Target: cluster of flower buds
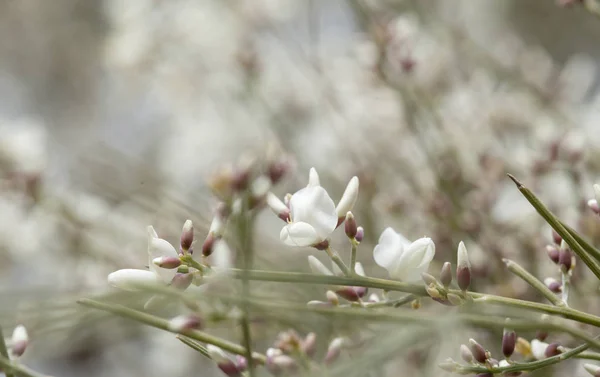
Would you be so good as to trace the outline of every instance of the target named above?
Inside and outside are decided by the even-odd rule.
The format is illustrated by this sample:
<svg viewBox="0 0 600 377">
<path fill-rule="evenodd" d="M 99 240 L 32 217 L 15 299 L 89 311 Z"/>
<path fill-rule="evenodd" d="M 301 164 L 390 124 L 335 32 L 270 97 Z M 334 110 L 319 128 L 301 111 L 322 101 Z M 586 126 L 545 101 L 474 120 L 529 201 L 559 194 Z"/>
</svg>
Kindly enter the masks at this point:
<svg viewBox="0 0 600 377">
<path fill-rule="evenodd" d="M 229 377 L 240 377 L 247 368 L 247 360 L 241 356 L 231 357 L 225 353 L 222 349 L 209 343 L 206 347 L 209 355 L 212 360 L 215 361 L 218 367 L 223 373 Z"/>
<path fill-rule="evenodd" d="M 315 333 L 309 333 L 303 338 L 293 330 L 289 330 L 279 334 L 274 346 L 266 351 L 267 360 L 264 366 L 274 375 L 286 375 L 295 371 L 298 367 L 298 362 L 294 357 L 308 358 L 313 357 L 316 347 L 316 340 L 317 338 Z"/>
<path fill-rule="evenodd" d="M 17 358 L 23 355 L 28 345 L 29 341 L 28 334 L 26 328 L 22 325 L 17 325 L 13 331 L 10 344 L 11 355 L 13 358 Z"/>
<path fill-rule="evenodd" d="M 596 198 L 588 200 L 587 204 L 590 209 L 597 215 L 600 215 L 600 185 L 598 184 L 594 184 L 593 186 L 595 197 Z"/>
<path fill-rule="evenodd" d="M 316 301 L 312 301 L 308 304 L 315 305 L 320 305 L 318 304 L 338 306 L 339 302 L 338 296 L 339 296 L 351 302 L 359 301 L 367 294 L 368 290 L 366 287 L 355 286 L 357 287 L 349 286 L 332 286 L 327 293 L 327 302 Z M 315 257 L 311 255 L 308 258 L 309 265 L 313 273 L 329 276 L 343 276 L 342 272 L 336 264 L 332 262 L 332 271 L 328 268 L 319 260 Z M 365 273 L 362 264 L 358 262 L 355 266 L 355 273 L 360 276 L 365 276 Z"/>
<path fill-rule="evenodd" d="M 571 274 L 576 264 L 576 259 L 572 251 L 560 235 L 553 230 L 552 233 L 553 244 L 547 245 L 546 250 L 549 257 L 559 268 L 562 274 Z M 561 292 L 562 288 L 561 284 L 551 278 L 543 280 L 550 290 L 556 293 Z"/>
</svg>

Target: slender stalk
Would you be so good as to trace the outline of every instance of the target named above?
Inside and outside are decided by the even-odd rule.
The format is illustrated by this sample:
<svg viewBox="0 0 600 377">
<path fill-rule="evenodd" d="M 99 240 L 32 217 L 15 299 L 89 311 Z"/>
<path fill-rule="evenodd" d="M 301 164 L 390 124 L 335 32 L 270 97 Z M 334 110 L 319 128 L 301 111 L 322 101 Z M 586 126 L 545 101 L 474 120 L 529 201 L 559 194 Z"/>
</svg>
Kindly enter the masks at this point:
<svg viewBox="0 0 600 377">
<path fill-rule="evenodd" d="M 503 261 L 507 266 L 508 270 L 521 278 L 545 297 L 554 305 L 559 306 L 564 306 L 567 304 L 559 298 L 542 282 L 536 278 L 521 266 L 515 262 L 511 260 L 504 258 Z"/>
<path fill-rule="evenodd" d="M 353 240 L 351 240 L 351 255 L 350 270 L 352 275 L 354 275 L 356 274 L 355 270 L 357 255 L 357 247 L 358 247 L 357 243 Z"/>
<path fill-rule="evenodd" d="M 589 254 L 596 259 L 596 261 L 600 262 L 600 251 L 592 245 L 576 231 L 565 223 L 561 221 L 561 224 Z"/>
<path fill-rule="evenodd" d="M 206 347 L 200 343 L 194 340 L 182 335 L 177 335 L 176 338 L 193 349 L 197 351 L 206 357 L 210 359 L 211 358 L 209 353 Z"/>
<path fill-rule="evenodd" d="M 4 357 L 10 364 L 10 359 L 5 341 L 5 338 L 1 326 L 0 328 L 0 356 Z M 6 377 L 14 377 L 14 375 L 10 372 L 10 368 L 9 367 L 6 373 Z"/>
<path fill-rule="evenodd" d="M 562 282 L 562 300 L 566 306 L 568 306 L 568 302 L 570 286 L 570 277 L 568 273 L 561 272 Z"/>
<path fill-rule="evenodd" d="M 413 295 L 408 295 L 399 299 L 393 300 L 383 301 L 372 303 L 365 303 L 363 307 L 367 308 L 393 307 L 396 308 L 408 303 L 409 303 L 416 299 L 417 297 Z"/>
<path fill-rule="evenodd" d="M 570 247 L 583 261 L 600 281 L 600 266 L 588 254 L 585 250 L 576 240 L 570 232 L 564 227 L 560 221 L 534 194 L 512 175 L 508 174 L 509 178 L 514 182 L 519 190 L 536 210 L 546 221 L 563 239 Z"/>
<path fill-rule="evenodd" d="M 105 311 L 121 317 L 128 318 L 147 325 L 167 331 L 179 334 L 170 329 L 168 320 L 117 304 L 105 303 L 89 299 L 81 299 L 76 302 L 82 305 L 88 307 Z M 212 344 L 228 352 L 244 356 L 247 354 L 246 348 L 218 337 L 196 330 L 184 330 L 180 334 L 192 339 L 205 343 Z M 253 351 L 252 358 L 255 362 L 262 364 L 266 363 L 266 356 Z"/>
<path fill-rule="evenodd" d="M 6 376 L 31 377 L 51 377 L 46 375 L 39 373 L 21 364 L 15 362 L 11 362 L 11 361 L 3 355 L 0 358 L 0 366 L 4 371 Z"/>
<path fill-rule="evenodd" d="M 342 260 L 338 253 L 336 251 L 329 247 L 328 246 L 325 250 L 334 263 L 336 263 L 345 276 L 351 276 L 353 273 L 345 264 Z"/>
</svg>

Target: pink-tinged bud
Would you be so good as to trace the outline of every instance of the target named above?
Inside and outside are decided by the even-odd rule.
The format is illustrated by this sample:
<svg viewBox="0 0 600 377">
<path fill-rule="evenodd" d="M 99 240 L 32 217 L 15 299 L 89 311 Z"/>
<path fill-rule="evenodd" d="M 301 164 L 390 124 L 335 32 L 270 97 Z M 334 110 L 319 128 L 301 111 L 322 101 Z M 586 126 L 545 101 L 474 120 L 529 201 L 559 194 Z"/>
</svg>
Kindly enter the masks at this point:
<svg viewBox="0 0 600 377">
<path fill-rule="evenodd" d="M 546 357 L 551 357 L 556 356 L 562 353 L 563 352 L 559 349 L 560 345 L 557 343 L 550 343 L 546 348 L 545 353 L 544 353 Z"/>
<path fill-rule="evenodd" d="M 505 329 L 503 333 L 502 342 L 502 349 L 503 355 L 507 358 L 508 358 L 513 354 L 515 349 L 517 336 L 516 335 L 515 331 L 507 329 Z"/>
<path fill-rule="evenodd" d="M 472 363 L 474 361 L 474 357 L 471 351 L 468 346 L 467 346 L 463 344 L 460 347 L 460 353 L 461 357 L 464 361 L 468 363 Z"/>
<path fill-rule="evenodd" d="M 453 359 L 449 358 L 443 362 L 437 365 L 441 368 L 441 369 L 448 372 L 453 373 L 457 371 L 457 367 L 459 366 Z"/>
<path fill-rule="evenodd" d="M 284 221 L 288 223 L 290 216 L 290 211 L 288 207 L 274 194 L 272 192 L 268 192 L 266 198 L 266 202 L 268 207 L 280 218 Z"/>
<path fill-rule="evenodd" d="M 584 368 L 591 376 L 596 377 L 600 377 L 600 366 L 592 364 L 584 364 Z"/>
<path fill-rule="evenodd" d="M 209 233 L 206 238 L 202 246 L 202 255 L 206 257 L 210 256 L 212 253 L 214 249 L 214 245 L 217 238 L 213 233 Z"/>
<path fill-rule="evenodd" d="M 188 288 L 192 282 L 193 280 L 193 274 L 191 273 L 177 273 L 170 283 L 170 286 L 174 288 L 182 291 Z"/>
<path fill-rule="evenodd" d="M 461 241 L 458 246 L 457 259 L 457 268 L 456 277 L 457 283 L 459 287 L 462 291 L 467 291 L 471 283 L 471 267 L 469 259 L 467 250 L 463 242 Z"/>
<path fill-rule="evenodd" d="M 553 241 L 555 244 L 560 246 L 562 242 L 562 238 L 553 228 L 552 230 L 552 237 Z"/>
<path fill-rule="evenodd" d="M 475 360 L 480 363 L 484 363 L 487 358 L 485 349 L 478 343 L 473 339 L 469 339 L 469 346 Z"/>
<path fill-rule="evenodd" d="M 239 377 L 245 368 L 240 370 L 241 365 L 239 362 L 235 362 L 228 357 L 222 349 L 218 347 L 211 344 L 208 344 L 206 347 L 209 355 L 213 361 L 217 364 L 218 368 L 229 377 Z"/>
<path fill-rule="evenodd" d="M 180 238 L 180 246 L 182 251 L 186 252 L 190 249 L 194 240 L 194 233 L 193 224 L 191 220 L 186 220 L 183 226 L 182 232 Z"/>
<path fill-rule="evenodd" d="M 540 341 L 545 341 L 548 336 L 548 333 L 546 331 L 538 330 L 536 333 L 536 334 L 535 338 L 539 340 Z"/>
<path fill-rule="evenodd" d="M 19 357 L 23 355 L 28 345 L 29 341 L 28 334 L 26 328 L 22 325 L 17 325 L 13 331 L 11 339 L 12 346 L 11 351 L 13 357 Z"/>
<path fill-rule="evenodd" d="M 290 169 L 290 163 L 286 160 L 277 161 L 273 162 L 268 166 L 267 173 L 273 185 L 277 184 Z"/>
<path fill-rule="evenodd" d="M 161 268 L 168 269 L 173 269 L 177 268 L 182 265 L 181 264 L 181 260 L 180 259 L 176 257 L 166 256 L 161 256 L 163 257 L 158 257 L 153 259 L 153 264 Z"/>
<path fill-rule="evenodd" d="M 554 293 L 561 293 L 562 291 L 562 284 L 555 279 L 550 277 L 545 279 L 544 280 L 544 284 Z"/>
<path fill-rule="evenodd" d="M 231 183 L 233 190 L 239 192 L 244 190 L 248 187 L 250 175 L 249 169 L 245 168 L 237 169 L 233 172 Z"/>
<path fill-rule="evenodd" d="M 334 292 L 330 290 L 329 289 L 326 293 L 326 297 L 329 303 L 334 306 L 338 306 L 339 304 L 339 299 L 338 295 Z"/>
<path fill-rule="evenodd" d="M 349 210 L 351 211 L 358 197 L 359 189 L 359 180 L 356 176 L 351 179 L 346 188 L 337 206 L 336 207 L 336 211 L 338 218 L 343 218 Z"/>
<path fill-rule="evenodd" d="M 570 271 L 572 266 L 572 255 L 570 250 L 566 248 L 561 248 L 559 251 L 559 264 L 560 268 L 563 273 L 566 273 Z"/>
<path fill-rule="evenodd" d="M 597 200 L 595 199 L 590 199 L 587 203 L 588 206 L 595 214 L 599 215 L 600 213 L 600 207 Z"/>
<path fill-rule="evenodd" d="M 557 246 L 553 245 L 547 245 L 546 248 L 547 253 L 550 259 L 556 264 L 560 263 L 559 262 L 559 249 Z"/>
<path fill-rule="evenodd" d="M 347 236 L 349 239 L 353 239 L 356 237 L 357 231 L 357 224 L 352 212 L 348 211 L 346 215 L 345 220 L 345 232 Z"/>
<path fill-rule="evenodd" d="M 452 266 L 450 262 L 445 262 L 443 266 L 442 267 L 440 275 L 440 280 L 444 287 L 448 288 L 450 285 L 452 281 Z"/>
<path fill-rule="evenodd" d="M 364 237 L 364 231 L 363 227 L 359 226 L 358 228 L 357 226 L 357 232 L 354 239 L 356 240 L 354 241 L 361 243 Z"/>
<path fill-rule="evenodd" d="M 199 316 L 191 314 L 193 315 L 181 315 L 173 318 L 169 321 L 168 326 L 169 330 L 173 332 L 181 333 L 182 331 L 196 329 L 201 329 L 203 326 L 203 321 Z"/>
<path fill-rule="evenodd" d="M 328 347 L 326 355 L 324 359 L 324 363 L 328 365 L 335 361 L 340 355 L 342 350 L 346 344 L 345 338 L 339 337 L 332 340 Z"/>
<path fill-rule="evenodd" d="M 316 349 L 316 342 L 317 338 L 316 333 L 310 332 L 312 333 L 307 334 L 303 341 L 301 343 L 300 347 L 302 351 L 305 355 L 311 356 L 313 355 Z"/>
<path fill-rule="evenodd" d="M 363 287 L 345 287 L 335 291 L 336 294 L 341 297 L 347 300 L 352 302 L 359 301 L 367 292 L 367 288 Z"/>
</svg>

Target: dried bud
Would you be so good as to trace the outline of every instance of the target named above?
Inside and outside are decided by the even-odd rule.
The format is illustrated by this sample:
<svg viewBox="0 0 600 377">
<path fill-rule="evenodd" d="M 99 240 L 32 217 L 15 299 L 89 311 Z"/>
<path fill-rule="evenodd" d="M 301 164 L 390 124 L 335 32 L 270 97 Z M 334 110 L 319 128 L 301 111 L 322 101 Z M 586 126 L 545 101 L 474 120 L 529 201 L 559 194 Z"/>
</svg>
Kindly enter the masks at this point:
<svg viewBox="0 0 600 377">
<path fill-rule="evenodd" d="M 468 346 L 467 346 L 463 344 L 460 347 L 460 353 L 461 357 L 464 361 L 468 363 L 472 363 L 474 361 L 474 357 L 471 351 Z"/>
<path fill-rule="evenodd" d="M 172 280 L 170 284 L 170 286 L 179 290 L 184 290 L 188 288 L 192 282 L 193 280 L 193 275 L 195 274 L 189 273 L 177 273 Z"/>
<path fill-rule="evenodd" d="M 502 342 L 502 349 L 503 355 L 507 358 L 509 358 L 514 352 L 516 346 L 516 342 L 517 338 L 515 331 L 507 329 L 504 329 L 503 333 Z"/>
<path fill-rule="evenodd" d="M 182 251 L 187 252 L 191 247 L 194 240 L 194 233 L 193 224 L 191 220 L 186 220 L 183 226 L 182 232 L 180 238 L 180 246 Z"/>
<path fill-rule="evenodd" d="M 472 353 L 475 360 L 480 363 L 485 363 L 486 358 L 486 352 L 484 348 L 478 343 L 473 339 L 471 338 L 469 341 L 470 349 Z"/>
<path fill-rule="evenodd" d="M 324 364 L 330 364 L 338 358 L 340 354 L 342 349 L 343 349 L 347 342 L 345 338 L 337 337 L 332 340 L 328 347 L 326 355 L 324 359 Z"/>
<path fill-rule="evenodd" d="M 431 286 L 429 285 L 435 286 L 438 284 L 437 279 L 431 275 L 425 272 L 421 274 L 421 276 L 426 285 Z"/>
<path fill-rule="evenodd" d="M 545 279 L 544 280 L 544 284 L 554 293 L 558 293 L 562 292 L 562 287 L 561 283 L 556 280 L 556 279 L 549 277 Z"/>
<path fill-rule="evenodd" d="M 471 266 L 469 261 L 468 254 L 467 250 L 463 242 L 461 241 L 458 247 L 457 258 L 457 267 L 456 278 L 459 288 L 464 291 L 468 290 L 471 282 Z"/>
<path fill-rule="evenodd" d="M 290 210 L 276 195 L 271 192 L 267 193 L 266 202 L 269 208 L 281 219 L 286 222 L 289 220 L 290 214 Z"/>
<path fill-rule="evenodd" d="M 26 328 L 22 325 L 17 325 L 13 331 L 11 339 L 12 346 L 11 347 L 11 353 L 14 358 L 22 356 L 28 346 L 29 340 L 28 334 Z"/>
<path fill-rule="evenodd" d="M 153 259 L 153 264 L 161 268 L 168 269 L 173 269 L 177 268 L 182 265 L 181 264 L 181 260 L 177 257 L 163 256 L 162 257 L 158 257 Z"/>
<path fill-rule="evenodd" d="M 203 322 L 201 318 L 197 316 L 192 314 L 193 315 L 181 315 L 173 318 L 169 321 L 168 325 L 168 329 L 173 332 L 180 333 L 183 331 L 188 330 L 195 329 L 199 329 L 203 327 Z"/>
<path fill-rule="evenodd" d="M 545 353 L 544 353 L 546 357 L 551 357 L 559 355 L 559 354 L 563 352 L 559 349 L 560 345 L 557 343 L 550 343 L 546 348 Z"/>
<path fill-rule="evenodd" d="M 553 245 L 547 245 L 546 248 L 547 253 L 550 259 L 556 264 L 560 263 L 559 262 L 559 249 L 557 246 Z"/>
<path fill-rule="evenodd" d="M 348 238 L 352 240 L 356 237 L 357 231 L 357 224 L 352 212 L 348 211 L 345 218 L 345 232 Z"/>
<path fill-rule="evenodd" d="M 450 262 L 445 262 L 443 266 L 442 267 L 440 275 L 440 280 L 444 287 L 448 288 L 450 285 L 452 281 L 452 266 Z"/>
<path fill-rule="evenodd" d="M 557 245 L 561 245 L 562 239 L 562 238 L 553 228 L 552 230 L 552 236 L 553 242 Z"/>
<path fill-rule="evenodd" d="M 364 237 L 364 231 L 363 227 L 359 226 L 358 228 L 357 226 L 357 232 L 355 236 L 355 241 L 361 243 Z"/>
<path fill-rule="evenodd" d="M 588 373 L 594 377 L 600 377 L 600 366 L 592 364 L 584 364 L 584 368 Z"/>
<path fill-rule="evenodd" d="M 572 266 L 572 255 L 571 251 L 567 248 L 561 248 L 559 251 L 559 264 L 560 268 L 563 273 L 567 273 L 571 270 Z"/>
</svg>

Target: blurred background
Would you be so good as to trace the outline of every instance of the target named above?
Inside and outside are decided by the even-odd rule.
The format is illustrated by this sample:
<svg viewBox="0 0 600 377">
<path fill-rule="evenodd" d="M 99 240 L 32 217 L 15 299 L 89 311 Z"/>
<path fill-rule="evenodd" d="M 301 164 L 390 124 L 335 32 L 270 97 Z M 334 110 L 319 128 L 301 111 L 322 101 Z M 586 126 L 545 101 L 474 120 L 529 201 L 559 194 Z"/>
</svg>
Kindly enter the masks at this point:
<svg viewBox="0 0 600 377">
<path fill-rule="evenodd" d="M 598 245 L 600 238 L 598 219 L 584 204 L 593 196 L 592 184 L 600 180 L 600 99 L 598 89 L 600 18 L 577 3 L 565 8 L 550 0 L 503 1 L 381 0 L 189 0 L 16 1 L 0 0 L 0 322 L 8 333 L 18 322 L 27 325 L 33 343 L 22 361 L 54 376 L 218 376 L 216 367 L 166 333 L 77 308 L 73 300 L 107 290 L 106 274 L 119 268 L 141 268 L 145 262 L 145 226 L 152 223 L 161 237 L 177 244 L 183 221 L 193 219 L 198 239 L 203 239 L 216 205 L 206 181 L 223 166 L 274 147 L 292 156 L 296 170 L 274 191 L 281 196 L 305 186 L 309 168 L 315 166 L 332 197 L 338 199 L 351 176 L 359 176 L 362 190 L 354 214 L 367 235 L 358 253 L 370 276 L 386 277 L 385 271 L 373 264 L 372 248 L 387 225 L 413 239 L 426 235 L 436 241 L 437 255 L 431 270 L 437 272 L 444 261 L 454 261 L 457 242 L 465 240 L 476 272 L 474 290 L 539 301 L 537 294 L 505 270 L 501 258 L 513 258 L 538 277 L 557 276 L 544 248 L 551 240 L 549 229 L 504 175 L 509 171 L 533 189 L 556 213 Z M 458 347 L 472 336 L 500 347 L 498 334 L 467 329 L 447 333 L 436 349 L 391 357 L 377 376 L 440 376 L 435 362 L 458 355 Z M 279 242 L 280 221 L 268 211 L 259 217 L 256 239 L 259 268 L 308 272 L 306 257 L 316 251 L 288 249 Z M 588 296 L 597 286 L 588 270 L 578 265 L 573 278 L 572 306 L 600 315 L 600 304 Z M 323 298 L 324 287 L 269 285 L 269 294 L 304 301 Z M 254 327 L 257 344 L 267 347 L 288 324 Z M 568 362 L 536 375 L 584 375 L 578 362 Z M 295 320 L 296 330 L 335 333 L 335 325 Z M 335 239 L 346 259 L 348 254 L 342 231 Z M 239 343 L 239 334 L 216 329 Z"/>
</svg>

